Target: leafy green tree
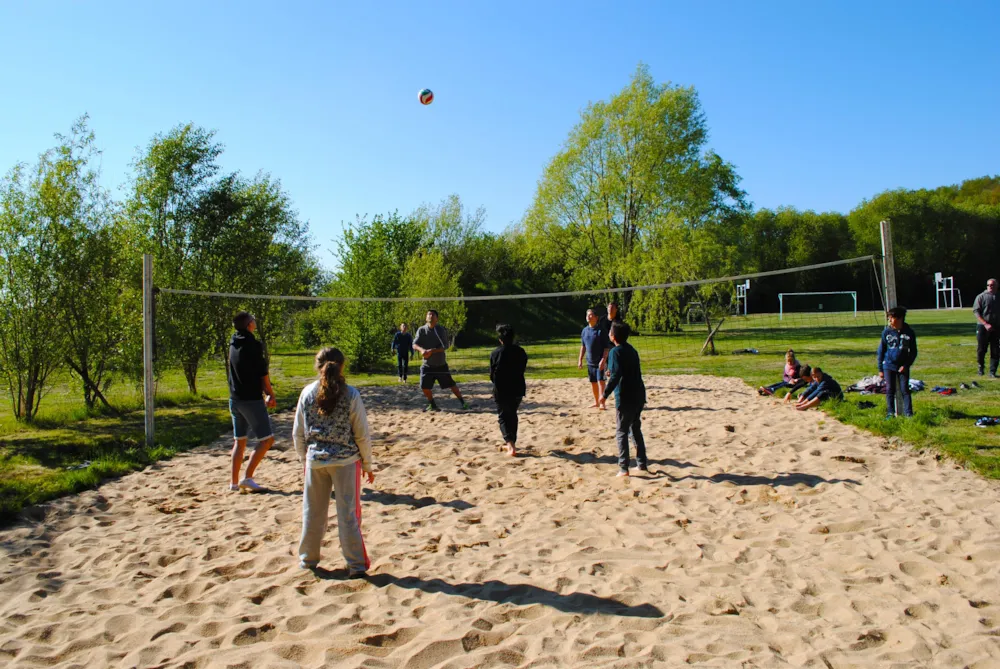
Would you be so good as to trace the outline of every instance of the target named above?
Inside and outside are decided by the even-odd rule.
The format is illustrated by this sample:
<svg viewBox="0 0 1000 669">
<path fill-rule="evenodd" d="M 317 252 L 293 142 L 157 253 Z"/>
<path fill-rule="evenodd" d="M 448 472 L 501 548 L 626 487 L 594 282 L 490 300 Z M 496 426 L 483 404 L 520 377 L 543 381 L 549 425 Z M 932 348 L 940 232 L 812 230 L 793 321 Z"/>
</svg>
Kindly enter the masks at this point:
<svg viewBox="0 0 1000 669">
<path fill-rule="evenodd" d="M 406 260 L 419 246 L 423 227 L 415 221 L 393 214 L 387 217 L 375 216 L 371 221 L 359 218 L 354 225 L 346 229 L 338 246 L 338 269 L 326 295 L 334 297 L 399 297 Z M 350 368 L 355 371 L 373 369 L 389 352 L 391 338 L 395 328 L 396 310 L 391 302 L 333 302 L 319 306 L 314 322 L 321 329 L 323 342 L 340 347 L 349 359 Z"/>
<path fill-rule="evenodd" d="M 447 265 L 441 252 L 434 250 L 418 250 L 407 262 L 401 289 L 403 297 L 458 297 L 462 296 L 458 273 Z M 438 311 L 440 323 L 449 330 L 454 345 L 457 335 L 465 328 L 467 312 L 464 301 L 420 301 L 398 303 L 395 321 L 408 323 L 413 328 L 418 327 L 425 322 L 426 312 L 432 309 Z"/>
<path fill-rule="evenodd" d="M 57 245 L 55 231 L 44 214 L 40 193 L 53 168 L 52 154 L 42 155 L 32 177 L 28 177 L 26 164 L 17 165 L 0 181 L 0 370 L 6 383 L 14 416 L 20 420 L 31 420 L 36 416 L 51 374 L 63 363 L 65 342 L 57 304 L 59 292 L 58 278 L 55 273 Z"/>
<path fill-rule="evenodd" d="M 748 208 L 734 168 L 706 148 L 708 134 L 704 115 L 694 89 L 656 83 L 645 66 L 640 65 L 628 86 L 608 100 L 589 105 L 563 147 L 545 169 L 533 203 L 525 218 L 525 232 L 540 263 L 561 261 L 572 288 L 606 287 L 610 290 L 631 285 L 707 277 L 729 257 L 719 239 L 732 238 Z M 656 314 L 675 313 L 675 304 L 661 295 L 649 295 L 642 318 L 658 329 L 671 326 L 670 320 Z M 617 296 L 627 313 L 630 292 Z"/>
<path fill-rule="evenodd" d="M 126 209 L 129 218 L 144 234 L 146 250 L 154 256 L 154 284 L 161 287 L 211 290 L 205 281 L 204 258 L 196 251 L 198 208 L 212 187 L 219 168 L 216 161 L 222 150 L 221 145 L 214 141 L 214 133 L 187 123 L 154 137 L 134 165 L 134 176 Z M 213 327 L 218 318 L 199 300 L 173 295 L 161 295 L 157 301 L 157 349 L 158 365 L 181 364 L 191 393 L 196 393 L 197 366 L 218 336 Z"/>
</svg>

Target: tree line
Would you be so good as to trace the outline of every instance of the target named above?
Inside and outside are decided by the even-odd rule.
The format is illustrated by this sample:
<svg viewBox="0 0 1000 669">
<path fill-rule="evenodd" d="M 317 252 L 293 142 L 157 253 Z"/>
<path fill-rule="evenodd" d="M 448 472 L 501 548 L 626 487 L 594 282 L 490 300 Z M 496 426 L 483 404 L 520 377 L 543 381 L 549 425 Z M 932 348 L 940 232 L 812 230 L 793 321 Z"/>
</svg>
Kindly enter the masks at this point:
<svg viewBox="0 0 1000 669">
<path fill-rule="evenodd" d="M 991 262 L 1000 250 L 1000 177 L 988 176 L 932 190 L 894 190 L 881 193 L 847 213 L 754 208 L 735 167 L 709 147 L 708 124 L 695 88 L 656 82 L 641 64 L 623 90 L 586 108 L 540 177 L 534 198 L 521 220 L 500 233 L 485 230 L 486 211 L 468 211 L 457 194 L 404 215 L 394 212 L 356 218 L 335 242 L 336 266 L 324 272 L 315 255 L 308 230 L 279 181 L 263 172 L 251 177 L 221 171 L 217 161 L 223 150 L 212 132 L 187 123 L 153 137 L 136 158 L 120 202 L 101 187 L 95 139 L 84 117 L 33 165 L 17 164 L 0 180 L 0 369 L 16 417 L 34 418 L 53 372 L 64 368 L 78 381 L 86 406 L 113 409 L 106 396 L 109 385 L 141 378 L 141 255 L 153 254 L 156 285 L 221 292 L 348 297 L 453 297 L 586 290 L 594 295 L 578 300 L 372 302 L 327 302 L 309 308 L 283 301 L 244 302 L 163 294 L 157 296 L 157 369 L 181 368 L 191 392 L 197 392 L 198 371 L 208 359 L 225 360 L 233 310 L 244 307 L 254 312 L 266 347 L 278 337 L 306 346 L 334 343 L 346 352 L 354 370 L 371 370 L 387 358 L 391 336 L 398 322 L 420 323 L 427 308 L 436 308 L 462 345 L 489 342 L 497 321 L 516 322 L 521 333 L 535 339 L 578 331 L 581 309 L 591 301 L 617 298 L 630 322 L 641 332 L 677 330 L 691 301 L 718 312 L 733 308 L 733 284 L 625 292 L 624 287 L 759 272 L 880 253 L 879 220 L 893 221 L 898 300 L 909 308 L 933 304 L 933 272 L 949 274 L 971 296 L 995 270 Z M 882 308 L 870 266 L 847 265 L 756 280 L 748 297 L 751 312 L 776 312 L 778 292 L 858 290 L 859 308 Z"/>
</svg>

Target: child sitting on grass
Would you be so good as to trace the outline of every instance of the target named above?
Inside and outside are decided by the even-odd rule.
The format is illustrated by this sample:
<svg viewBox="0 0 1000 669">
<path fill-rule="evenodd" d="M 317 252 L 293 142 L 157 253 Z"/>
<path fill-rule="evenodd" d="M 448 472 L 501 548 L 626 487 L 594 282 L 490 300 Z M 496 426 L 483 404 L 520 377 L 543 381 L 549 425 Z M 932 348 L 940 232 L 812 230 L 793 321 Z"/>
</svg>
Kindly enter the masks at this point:
<svg viewBox="0 0 1000 669">
<path fill-rule="evenodd" d="M 808 391 L 804 393 L 794 407 L 798 410 L 806 410 L 818 406 L 822 401 L 832 398 L 843 399 L 843 394 L 840 386 L 834 378 L 828 374 L 825 374 L 821 368 L 815 367 L 812 371 L 812 377 L 813 381 Z"/>
<path fill-rule="evenodd" d="M 789 387 L 789 391 L 784 398 L 785 403 L 790 402 L 794 397 L 796 392 L 809 386 L 812 382 L 811 376 L 812 374 L 812 368 L 808 365 L 802 365 L 799 370 L 797 376 L 794 381 Z"/>
<path fill-rule="evenodd" d="M 782 381 L 768 386 L 762 386 L 758 388 L 758 394 L 763 395 L 772 396 L 779 389 L 792 386 L 797 379 L 802 365 L 797 360 L 792 349 L 789 349 L 786 353 Z"/>
</svg>

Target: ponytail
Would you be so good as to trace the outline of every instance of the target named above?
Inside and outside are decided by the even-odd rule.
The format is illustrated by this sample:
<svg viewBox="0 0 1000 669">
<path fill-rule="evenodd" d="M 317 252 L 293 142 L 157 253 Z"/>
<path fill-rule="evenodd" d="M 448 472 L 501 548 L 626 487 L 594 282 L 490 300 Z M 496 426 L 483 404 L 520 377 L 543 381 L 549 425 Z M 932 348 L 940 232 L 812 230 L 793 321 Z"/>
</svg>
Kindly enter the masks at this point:
<svg viewBox="0 0 1000 669">
<path fill-rule="evenodd" d="M 328 415 L 333 411 L 346 388 L 346 382 L 343 375 L 344 355 L 337 348 L 324 348 L 317 353 L 316 360 L 316 367 L 320 380 L 316 401 L 320 415 Z"/>
</svg>

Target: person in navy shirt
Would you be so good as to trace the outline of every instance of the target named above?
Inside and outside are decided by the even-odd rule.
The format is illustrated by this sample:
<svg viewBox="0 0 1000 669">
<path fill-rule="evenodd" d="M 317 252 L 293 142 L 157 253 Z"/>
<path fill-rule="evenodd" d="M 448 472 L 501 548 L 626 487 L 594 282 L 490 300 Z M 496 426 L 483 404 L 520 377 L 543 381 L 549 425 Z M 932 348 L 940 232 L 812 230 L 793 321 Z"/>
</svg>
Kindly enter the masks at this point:
<svg viewBox="0 0 1000 669">
<path fill-rule="evenodd" d="M 592 408 L 605 409 L 605 401 L 603 397 L 605 386 L 604 373 L 611 344 L 609 337 L 609 333 L 601 329 L 598 318 L 593 309 L 588 309 L 586 315 L 588 325 L 581 331 L 581 346 L 577 367 L 582 369 L 586 357 L 588 378 L 591 383 L 594 400 Z"/>
<path fill-rule="evenodd" d="M 409 360 L 413 358 L 414 352 L 412 347 L 413 343 L 413 338 L 408 331 L 408 327 L 406 323 L 402 323 L 399 327 L 399 331 L 394 334 L 391 346 L 391 350 L 395 352 L 397 359 L 398 379 L 400 383 L 405 383 L 407 379 Z"/>
<path fill-rule="evenodd" d="M 906 308 L 896 306 L 887 312 L 889 324 L 884 330 L 877 351 L 877 359 L 879 376 L 885 379 L 885 387 L 888 419 L 896 416 L 896 390 L 899 389 L 903 401 L 902 412 L 904 417 L 912 417 L 913 413 L 909 381 L 912 366 L 917 356 L 917 338 L 911 327 L 905 323 Z"/>
</svg>

